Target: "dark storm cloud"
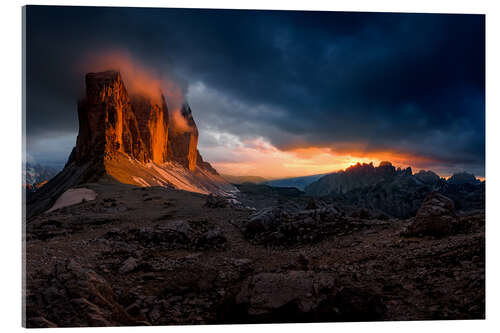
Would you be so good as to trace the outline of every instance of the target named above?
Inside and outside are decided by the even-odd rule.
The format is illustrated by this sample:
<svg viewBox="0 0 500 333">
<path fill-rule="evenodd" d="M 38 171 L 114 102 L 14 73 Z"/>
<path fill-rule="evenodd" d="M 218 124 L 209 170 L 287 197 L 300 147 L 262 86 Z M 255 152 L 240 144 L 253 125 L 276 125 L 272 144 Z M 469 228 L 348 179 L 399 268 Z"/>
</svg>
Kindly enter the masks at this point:
<svg viewBox="0 0 500 333">
<path fill-rule="evenodd" d="M 261 135 L 283 150 L 299 146 L 324 146 L 332 149 L 354 143 L 368 152 L 385 150 L 407 152 L 438 160 L 447 166 L 472 169 L 484 176 L 485 142 L 484 82 L 485 68 L 484 16 L 476 15 L 392 14 L 308 12 L 249 11 L 58 7 L 29 7 L 28 14 L 28 109 L 27 119 L 28 141 L 54 132 L 73 133 L 77 132 L 76 100 L 83 91 L 83 73 L 79 73 L 75 66 L 89 53 L 111 48 L 126 50 L 142 61 L 176 79 L 202 106 L 204 101 L 212 101 L 212 105 L 193 110 L 200 126 L 244 136 Z M 207 89 L 193 89 L 201 84 Z"/>
</svg>

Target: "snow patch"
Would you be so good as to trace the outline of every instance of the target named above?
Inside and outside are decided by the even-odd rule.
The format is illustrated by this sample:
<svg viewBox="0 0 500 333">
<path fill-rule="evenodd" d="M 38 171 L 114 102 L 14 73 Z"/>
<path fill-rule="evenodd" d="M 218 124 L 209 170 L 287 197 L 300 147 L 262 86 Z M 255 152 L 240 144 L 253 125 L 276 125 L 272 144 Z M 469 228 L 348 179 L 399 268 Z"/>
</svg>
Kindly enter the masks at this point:
<svg viewBox="0 0 500 333">
<path fill-rule="evenodd" d="M 79 188 L 75 189 L 70 189 L 66 191 L 57 199 L 55 203 L 47 212 L 51 212 L 58 209 L 68 206 L 81 203 L 83 200 L 90 201 L 95 200 L 96 196 L 97 196 L 96 192 L 90 189 L 86 188 Z"/>
<path fill-rule="evenodd" d="M 163 179 L 170 183 L 176 188 L 188 191 L 206 194 L 210 193 L 204 188 L 196 184 L 193 184 L 194 180 L 191 173 L 186 169 L 182 167 L 175 164 L 169 164 L 164 168 L 160 167 L 153 163 L 148 163 L 147 167 L 153 170 Z"/>
</svg>

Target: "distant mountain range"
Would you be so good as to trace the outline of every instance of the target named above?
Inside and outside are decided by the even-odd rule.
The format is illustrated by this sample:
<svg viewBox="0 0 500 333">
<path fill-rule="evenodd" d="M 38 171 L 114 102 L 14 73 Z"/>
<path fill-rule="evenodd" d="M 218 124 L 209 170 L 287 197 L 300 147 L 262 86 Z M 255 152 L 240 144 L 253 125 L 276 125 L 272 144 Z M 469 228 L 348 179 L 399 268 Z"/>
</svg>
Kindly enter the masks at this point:
<svg viewBox="0 0 500 333">
<path fill-rule="evenodd" d="M 404 169 L 394 167 L 391 162 L 383 161 L 377 168 L 371 163 L 356 164 L 344 170 L 326 175 L 313 182 L 306 187 L 305 191 L 308 195 L 319 196 L 344 194 L 356 189 L 374 185 L 381 183 L 398 181 L 409 180 L 419 185 L 429 185 L 433 186 L 441 182 L 458 185 L 465 184 L 478 184 L 482 183 L 473 175 L 465 172 L 455 174 L 447 180 L 440 177 L 432 171 L 428 171 L 422 170 L 417 173 L 413 174 L 411 167 Z"/>
<path fill-rule="evenodd" d="M 27 163 L 23 169 L 23 184 L 25 189 L 30 193 L 35 191 L 45 184 L 56 175 L 60 170 L 53 167 L 39 164 L 31 163 Z"/>
<path fill-rule="evenodd" d="M 426 195 L 432 191 L 437 191 L 451 198 L 458 209 L 484 209 L 485 185 L 473 175 L 466 172 L 456 173 L 448 179 L 442 178 L 431 170 L 424 170 L 414 173 L 410 167 L 403 169 L 394 167 L 391 162 L 383 161 L 379 166 L 375 166 L 371 163 L 356 164 L 344 170 L 332 173 L 265 181 L 263 177 L 251 176 L 222 176 L 229 182 L 238 185 L 248 183 L 283 188 L 296 188 L 308 196 L 335 201 L 335 202 L 362 208 L 371 209 L 384 212 L 391 216 L 404 218 L 414 215 Z M 258 187 L 259 192 L 266 192 L 264 187 Z"/>
<path fill-rule="evenodd" d="M 308 185 L 316 181 L 327 174 L 317 174 L 319 175 L 314 175 L 299 177 L 288 178 L 273 180 L 265 182 L 265 184 L 276 187 L 294 187 L 298 189 L 303 191 Z"/>
<path fill-rule="evenodd" d="M 227 181 L 232 184 L 238 185 L 247 183 L 252 184 L 257 184 L 268 185 L 274 187 L 288 188 L 293 187 L 298 189 L 304 192 L 304 188 L 327 174 L 322 174 L 306 176 L 269 180 L 263 177 L 257 176 L 243 176 L 227 175 L 223 174 L 225 175 L 220 175 Z"/>
<path fill-rule="evenodd" d="M 464 172 L 455 174 L 447 180 L 430 171 L 420 171 L 414 175 L 410 167 L 404 169 L 396 168 L 389 162 L 382 162 L 377 168 L 371 163 L 357 164 L 350 167 L 345 170 L 326 175 L 305 187 L 306 194 L 313 197 L 327 198 L 350 205 L 383 211 L 392 216 L 405 218 L 414 215 L 427 194 L 433 191 L 439 192 L 452 199 L 458 209 L 484 209 L 485 195 L 485 183 L 478 180 L 474 175 Z"/>
<path fill-rule="evenodd" d="M 247 183 L 258 184 L 266 182 L 267 180 L 266 178 L 258 176 L 239 176 L 222 174 L 221 176 L 227 181 L 232 184 L 238 184 L 236 185 Z"/>
</svg>

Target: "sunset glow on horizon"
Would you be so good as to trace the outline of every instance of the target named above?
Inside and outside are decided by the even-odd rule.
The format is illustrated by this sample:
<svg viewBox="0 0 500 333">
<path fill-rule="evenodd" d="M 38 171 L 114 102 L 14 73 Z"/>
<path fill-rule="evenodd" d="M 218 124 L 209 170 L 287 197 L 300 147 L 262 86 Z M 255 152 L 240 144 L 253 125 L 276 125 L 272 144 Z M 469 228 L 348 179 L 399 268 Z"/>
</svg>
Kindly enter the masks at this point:
<svg viewBox="0 0 500 333">
<path fill-rule="evenodd" d="M 389 161 L 397 168 L 404 168 L 411 167 L 414 173 L 423 170 L 433 170 L 441 177 L 450 178 L 450 174 L 435 171 L 435 167 L 439 162 L 425 157 L 402 153 L 388 152 L 367 152 L 354 150 L 350 153 L 345 151 L 335 151 L 331 148 L 317 147 L 298 148 L 287 150 L 281 150 L 262 138 L 241 141 L 234 136 L 220 147 L 206 147 L 202 152 L 216 169 L 219 173 L 234 176 L 259 176 L 270 180 L 277 179 L 315 175 L 340 171 L 358 163 L 372 163 L 376 167 L 383 161 Z M 478 179 L 484 180 L 483 176 Z M 232 156 L 228 160 L 227 156 Z"/>
</svg>

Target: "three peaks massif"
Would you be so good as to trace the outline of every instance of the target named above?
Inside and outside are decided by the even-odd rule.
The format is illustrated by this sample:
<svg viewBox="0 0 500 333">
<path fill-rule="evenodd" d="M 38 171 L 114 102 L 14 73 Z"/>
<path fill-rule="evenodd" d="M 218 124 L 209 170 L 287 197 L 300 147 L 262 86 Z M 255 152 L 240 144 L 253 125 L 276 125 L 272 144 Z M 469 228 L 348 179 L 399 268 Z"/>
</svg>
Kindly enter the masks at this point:
<svg viewBox="0 0 500 333">
<path fill-rule="evenodd" d="M 158 186 L 200 193 L 227 196 L 230 192 L 239 191 L 223 177 L 203 158 L 197 148 L 198 140 L 198 130 L 188 103 L 180 103 L 174 95 L 169 101 L 160 90 L 152 94 L 145 91 L 128 90 L 119 71 L 108 70 L 103 72 L 89 73 L 85 76 L 86 95 L 78 104 L 79 131 L 76 144 L 63 170 L 45 184 L 35 185 L 36 189 L 27 199 L 27 218 L 48 210 L 65 191 L 83 184 L 108 181 L 137 186 Z M 381 210 L 393 216 L 405 218 L 415 214 L 427 194 L 431 191 L 436 191 L 452 199 L 461 208 L 481 208 L 484 204 L 484 185 L 471 174 L 463 173 L 456 174 L 447 181 L 431 171 L 423 171 L 413 174 L 411 168 L 397 169 L 389 162 L 382 162 L 378 167 L 368 164 L 358 164 L 336 173 L 265 182 L 269 185 L 280 187 L 295 187 L 312 197 L 327 197 L 346 204 Z M 253 190 L 267 192 L 271 191 L 263 185 Z"/>
<path fill-rule="evenodd" d="M 198 132 L 190 107 L 184 102 L 179 112 L 179 117 L 174 117 L 162 92 L 159 99 L 143 94 L 129 93 L 118 71 L 111 70 L 97 73 L 89 73 L 85 75 L 86 96 L 78 104 L 79 131 L 76 144 L 63 170 L 35 193 L 27 202 L 27 215 L 31 216 L 48 209 L 63 192 L 80 184 L 102 180 L 113 179 L 122 183 L 141 186 L 164 186 L 201 193 L 223 193 L 233 189 L 231 185 L 225 181 L 209 163 L 204 161 L 197 148 Z"/>
</svg>

